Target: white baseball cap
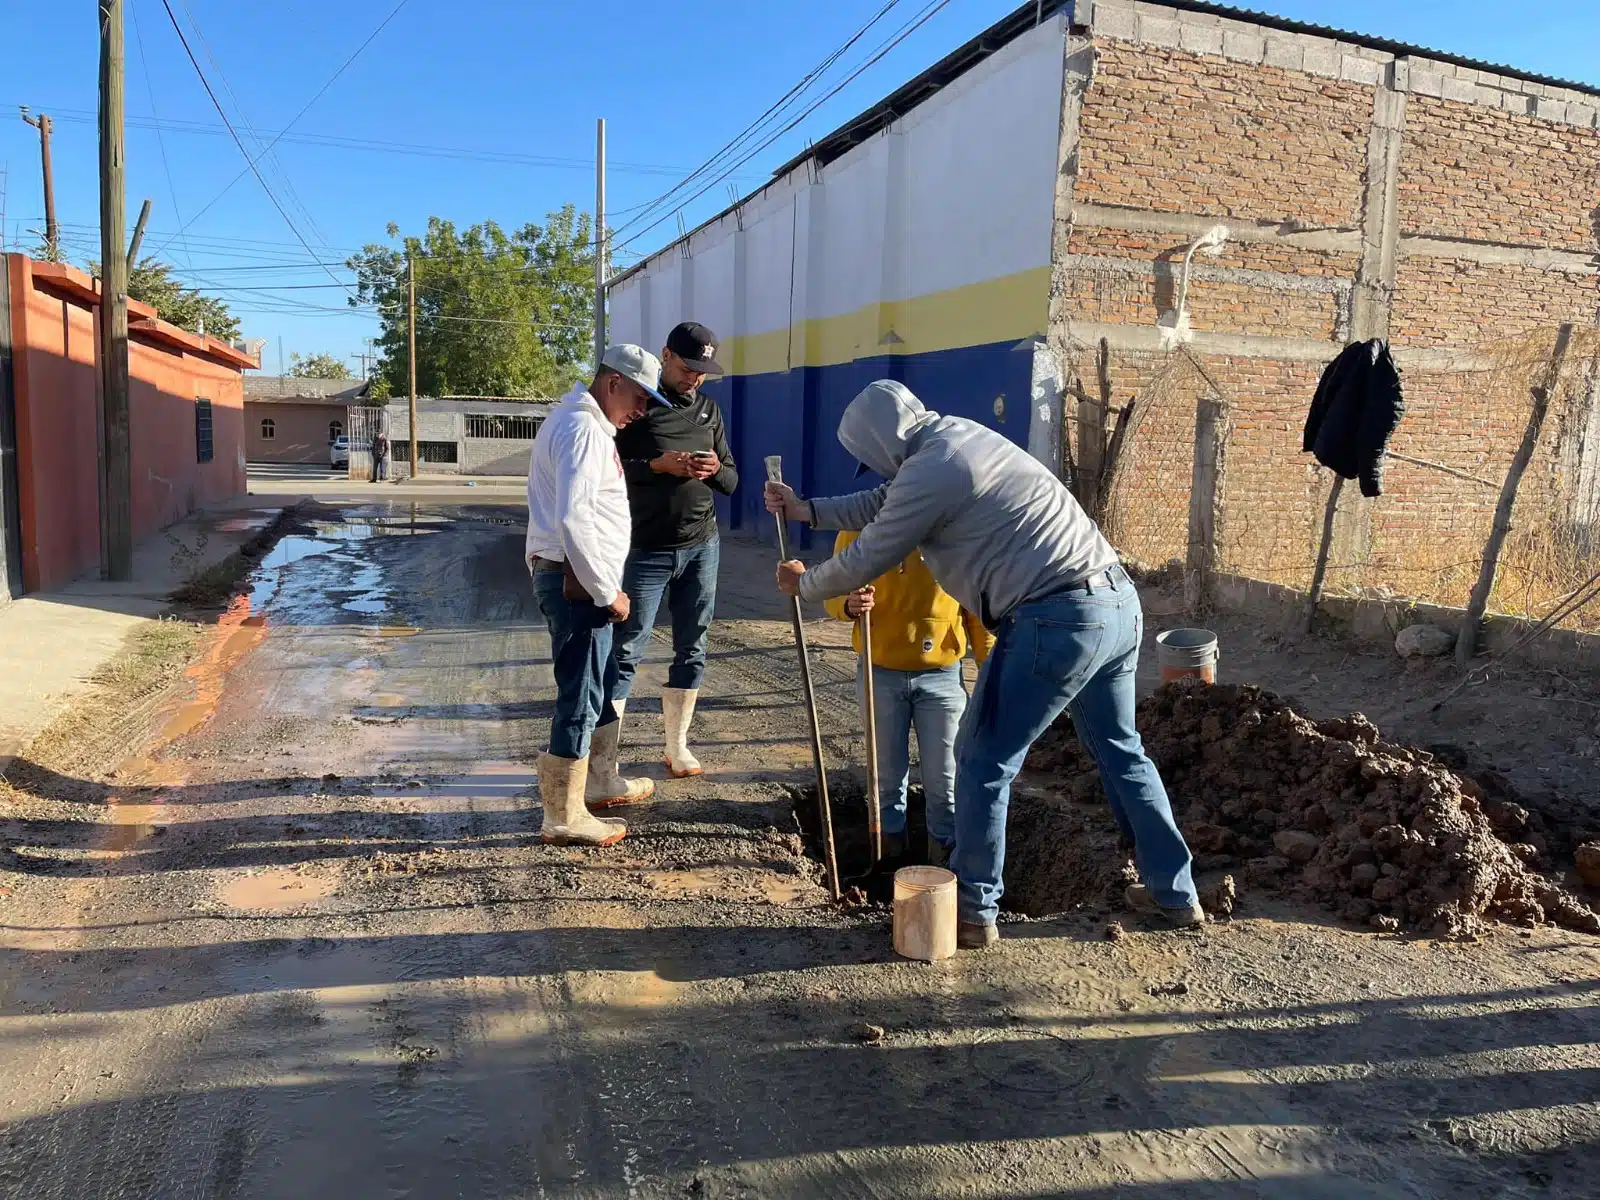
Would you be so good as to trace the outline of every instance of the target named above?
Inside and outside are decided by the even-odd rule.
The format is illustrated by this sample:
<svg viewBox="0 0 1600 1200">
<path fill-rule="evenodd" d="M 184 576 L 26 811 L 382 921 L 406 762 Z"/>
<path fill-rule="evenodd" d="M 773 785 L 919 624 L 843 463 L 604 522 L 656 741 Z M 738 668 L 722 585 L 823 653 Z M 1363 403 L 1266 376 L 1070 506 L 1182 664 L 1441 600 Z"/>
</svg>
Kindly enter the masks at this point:
<svg viewBox="0 0 1600 1200">
<path fill-rule="evenodd" d="M 636 345 L 623 343 L 607 346 L 601 360 L 601 365 L 634 382 L 645 389 L 655 402 L 671 408 L 671 404 L 659 391 L 661 363 L 655 355 Z"/>
</svg>

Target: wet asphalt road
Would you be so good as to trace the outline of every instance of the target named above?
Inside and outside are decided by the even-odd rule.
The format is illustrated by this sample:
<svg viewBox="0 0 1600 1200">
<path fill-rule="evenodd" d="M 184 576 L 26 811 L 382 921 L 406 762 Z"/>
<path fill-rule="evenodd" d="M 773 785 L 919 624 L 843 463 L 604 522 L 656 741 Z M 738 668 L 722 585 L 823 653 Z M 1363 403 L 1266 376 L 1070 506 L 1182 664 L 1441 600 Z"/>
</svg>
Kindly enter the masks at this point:
<svg viewBox="0 0 1600 1200">
<path fill-rule="evenodd" d="M 629 812 L 630 838 L 607 852 L 540 847 L 530 762 L 545 742 L 552 694 L 544 636 L 528 590 L 517 509 L 388 505 L 317 511 L 262 564 L 152 734 L 109 781 L 87 781 L 53 810 L 54 857 L 13 880 L 0 947 L 0 1197 L 37 1198 L 904 1196 L 1366 1197 L 1585 1194 L 1600 1145 L 1600 1049 L 1590 952 L 1541 935 L 1498 957 L 1258 918 L 1183 938 L 1133 932 L 1108 942 L 1101 913 L 1010 927 L 999 951 L 931 966 L 895 959 L 882 912 L 835 909 L 801 843 L 787 789 L 809 781 L 810 757 L 785 609 L 770 589 L 770 552 L 730 542 L 697 742 L 708 777 L 662 784 L 658 802 Z M 849 658 L 838 626 L 816 628 L 816 668 L 831 762 L 858 759 Z M 660 646 L 629 714 L 626 744 L 658 780 Z"/>
</svg>

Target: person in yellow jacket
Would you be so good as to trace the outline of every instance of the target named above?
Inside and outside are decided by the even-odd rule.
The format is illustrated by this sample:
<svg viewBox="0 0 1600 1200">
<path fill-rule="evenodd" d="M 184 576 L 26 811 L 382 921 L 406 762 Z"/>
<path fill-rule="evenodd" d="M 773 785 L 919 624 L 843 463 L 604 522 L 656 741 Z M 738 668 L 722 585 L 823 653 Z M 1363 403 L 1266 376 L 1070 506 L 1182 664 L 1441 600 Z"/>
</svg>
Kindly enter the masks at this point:
<svg viewBox="0 0 1600 1200">
<path fill-rule="evenodd" d="M 989 631 L 936 583 L 920 552 L 914 549 L 898 567 L 873 581 L 867 588 L 824 602 L 833 617 L 854 622 L 862 613 L 871 611 L 881 820 L 885 858 L 898 858 L 905 850 L 911 731 L 916 730 L 925 800 L 929 860 L 943 866 L 955 841 L 955 741 L 967 700 L 961 663 L 970 647 L 980 665 L 993 644 Z M 839 533 L 833 553 L 838 554 L 858 536 L 855 532 Z M 864 671 L 858 673 L 858 692 L 864 705 Z M 854 635 L 854 647 L 859 656 L 862 648 L 859 624 Z"/>
</svg>

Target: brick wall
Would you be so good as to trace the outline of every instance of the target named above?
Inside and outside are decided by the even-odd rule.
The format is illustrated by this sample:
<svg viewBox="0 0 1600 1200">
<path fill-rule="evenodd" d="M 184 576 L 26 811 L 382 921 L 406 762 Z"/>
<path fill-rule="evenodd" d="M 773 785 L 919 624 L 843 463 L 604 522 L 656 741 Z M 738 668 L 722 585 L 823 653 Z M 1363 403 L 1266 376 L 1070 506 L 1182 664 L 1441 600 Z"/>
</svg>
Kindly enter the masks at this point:
<svg viewBox="0 0 1600 1200">
<path fill-rule="evenodd" d="M 1207 13 L 1100 0 L 1069 49 L 1051 334 L 1069 375 L 1084 368 L 1081 347 L 1107 337 L 1116 374 L 1149 389 L 1153 404 L 1117 493 L 1111 527 L 1127 552 L 1151 561 L 1184 554 L 1197 382 L 1163 383 L 1161 325 L 1172 325 L 1183 252 L 1216 220 L 1232 231 L 1219 257 L 1195 257 L 1187 308 L 1192 350 L 1231 403 L 1219 555 L 1223 569 L 1300 587 L 1308 584 L 1331 476 L 1300 450 L 1304 419 L 1321 370 L 1351 337 L 1388 336 L 1401 363 L 1409 408 L 1392 448 L 1475 478 L 1390 461 L 1384 498 L 1363 503 L 1349 487 L 1342 498 L 1330 587 L 1386 586 L 1443 602 L 1462 602 L 1486 535 L 1499 483 L 1527 420 L 1530 386 L 1559 321 L 1594 327 L 1600 308 L 1600 96 Z M 1550 433 L 1522 494 L 1523 556 L 1570 505 L 1574 477 Z M 1580 388 L 1566 387 L 1564 429 L 1591 423 Z"/>
<path fill-rule="evenodd" d="M 1246 70 L 1222 57 L 1096 38 L 1096 75 L 1084 99 L 1077 193 L 1079 200 L 1122 206 L 1250 220 L 1278 220 L 1292 215 L 1314 226 L 1350 225 L 1359 218 L 1371 91 L 1357 85 L 1264 66 Z"/>
<path fill-rule="evenodd" d="M 1568 321 L 1591 325 L 1600 309 L 1600 276 L 1446 258 L 1408 257 L 1402 262 L 1397 278 L 1391 330 L 1392 341 L 1398 346 L 1471 346 L 1520 337 Z"/>
<path fill-rule="evenodd" d="M 1399 215 L 1406 232 L 1592 253 L 1595 247 L 1595 208 L 1600 199 L 1600 132 L 1471 104 L 1420 96 L 1409 102 L 1406 119 Z"/>
</svg>

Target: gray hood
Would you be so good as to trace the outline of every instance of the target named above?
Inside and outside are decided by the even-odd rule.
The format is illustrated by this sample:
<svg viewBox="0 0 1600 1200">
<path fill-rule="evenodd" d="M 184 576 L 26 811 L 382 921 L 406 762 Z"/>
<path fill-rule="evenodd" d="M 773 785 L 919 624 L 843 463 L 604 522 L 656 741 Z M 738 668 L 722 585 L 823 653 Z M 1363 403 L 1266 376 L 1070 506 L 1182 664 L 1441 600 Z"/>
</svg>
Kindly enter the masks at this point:
<svg viewBox="0 0 1600 1200">
<path fill-rule="evenodd" d="M 880 379 L 864 388 L 847 407 L 840 420 L 838 438 L 843 447 L 860 462 L 884 478 L 893 479 L 907 455 L 908 444 L 915 433 L 939 420 L 939 414 L 927 410 L 909 389 L 897 381 Z"/>
</svg>

